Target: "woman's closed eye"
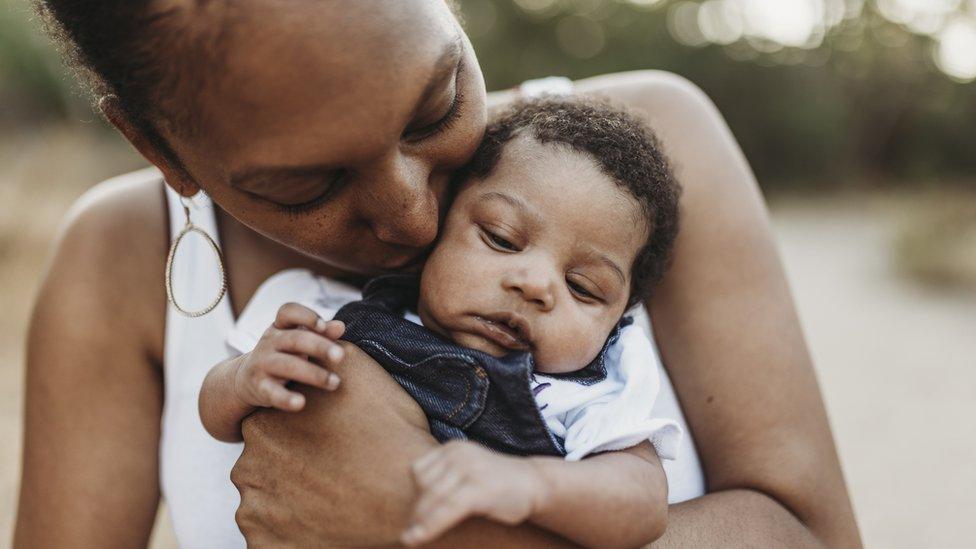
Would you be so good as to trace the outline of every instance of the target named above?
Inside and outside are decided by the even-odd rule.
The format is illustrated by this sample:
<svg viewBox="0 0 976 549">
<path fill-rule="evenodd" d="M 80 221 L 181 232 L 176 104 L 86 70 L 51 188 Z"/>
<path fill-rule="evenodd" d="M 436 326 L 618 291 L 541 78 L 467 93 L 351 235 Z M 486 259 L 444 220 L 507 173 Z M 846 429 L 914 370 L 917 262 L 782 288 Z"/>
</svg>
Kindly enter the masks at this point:
<svg viewBox="0 0 976 549">
<path fill-rule="evenodd" d="M 432 121 L 424 121 L 432 117 L 423 117 L 405 130 L 403 136 L 405 141 L 415 143 L 432 138 L 446 131 L 461 117 L 464 100 L 464 95 L 458 84 L 463 67 L 463 59 L 460 59 L 457 67 L 452 86 L 453 90 L 450 101 L 446 109 L 441 111 L 439 116 Z"/>
<path fill-rule="evenodd" d="M 275 205 L 281 209 L 289 213 L 298 214 L 311 211 L 323 204 L 327 202 L 338 192 L 342 185 L 344 173 L 340 170 L 330 175 L 326 182 L 319 184 L 318 193 L 309 199 L 293 203 L 284 199 L 272 200 Z"/>
</svg>

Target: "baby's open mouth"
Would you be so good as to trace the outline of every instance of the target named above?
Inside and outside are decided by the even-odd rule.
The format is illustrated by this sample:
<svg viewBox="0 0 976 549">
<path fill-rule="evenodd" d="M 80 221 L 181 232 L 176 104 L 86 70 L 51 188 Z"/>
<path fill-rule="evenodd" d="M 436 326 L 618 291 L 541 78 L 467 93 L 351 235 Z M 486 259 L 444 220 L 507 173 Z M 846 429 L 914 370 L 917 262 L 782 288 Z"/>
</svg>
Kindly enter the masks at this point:
<svg viewBox="0 0 976 549">
<path fill-rule="evenodd" d="M 513 313 L 498 313 L 490 315 L 476 315 L 476 321 L 475 330 L 478 335 L 503 348 L 513 351 L 529 351 L 532 346 L 531 332 L 527 321 L 520 315 Z"/>
</svg>

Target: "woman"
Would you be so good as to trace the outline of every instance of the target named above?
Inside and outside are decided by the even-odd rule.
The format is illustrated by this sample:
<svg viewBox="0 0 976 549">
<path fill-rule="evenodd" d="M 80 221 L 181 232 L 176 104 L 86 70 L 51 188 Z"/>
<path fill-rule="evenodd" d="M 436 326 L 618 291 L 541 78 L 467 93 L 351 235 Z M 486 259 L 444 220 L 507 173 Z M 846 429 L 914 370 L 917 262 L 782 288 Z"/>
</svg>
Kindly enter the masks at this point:
<svg viewBox="0 0 976 549">
<path fill-rule="evenodd" d="M 224 349 L 220 338 L 264 280 L 283 269 L 305 267 L 329 278 L 353 281 L 387 269 L 409 268 L 435 237 L 450 172 L 470 156 L 486 123 L 484 82 L 469 43 L 444 0 L 403 0 L 396 2 L 200 2 L 47 0 L 46 5 L 105 94 L 99 104 L 108 119 L 166 177 L 169 199 L 156 173 L 104 184 L 81 200 L 67 224 L 37 303 L 30 335 L 24 469 L 16 538 L 19 547 L 144 545 L 151 530 L 162 484 L 184 545 L 235 544 L 226 476 L 241 449 L 200 438 L 195 406 L 197 381 Z M 858 546 L 858 535 L 815 379 L 772 242 L 763 203 L 744 159 L 709 101 L 691 85 L 666 73 L 637 73 L 596 78 L 578 83 L 579 92 L 602 94 L 641 110 L 667 145 L 685 187 L 683 226 L 673 268 L 649 307 L 658 343 L 698 449 L 709 494 L 673 506 L 663 545 Z M 408 464 L 434 444 L 415 403 L 360 351 L 347 347 L 342 391 L 327 397 L 311 393 L 302 414 L 257 413 L 245 426 L 245 450 L 232 475 L 242 497 L 237 519 L 251 545 L 298 546 L 394 542 L 411 505 Z M 191 219 L 221 243 L 229 282 L 227 300 L 195 324 L 174 314 L 160 280 L 171 238 L 186 223 L 175 193 L 188 198 L 202 188 L 220 208 L 192 207 Z M 469 521 L 443 542 L 548 545 L 558 542 L 541 531 Z M 189 273 L 195 285 L 206 275 L 201 268 Z"/>
</svg>

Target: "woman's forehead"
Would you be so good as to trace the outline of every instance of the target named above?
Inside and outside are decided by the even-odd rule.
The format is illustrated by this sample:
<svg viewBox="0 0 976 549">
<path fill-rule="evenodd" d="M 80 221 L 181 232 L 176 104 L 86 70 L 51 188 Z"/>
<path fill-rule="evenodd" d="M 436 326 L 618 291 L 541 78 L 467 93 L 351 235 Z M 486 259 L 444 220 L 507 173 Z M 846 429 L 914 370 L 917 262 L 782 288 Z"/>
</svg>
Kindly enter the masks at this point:
<svg viewBox="0 0 976 549">
<path fill-rule="evenodd" d="M 394 2 L 276 2 L 253 0 L 257 7 L 241 16 L 228 18 L 228 28 L 222 40 L 223 60 L 198 98 L 211 147 L 225 147 L 251 159 L 264 153 L 274 153 L 262 143 L 274 143 L 273 148 L 289 147 L 288 140 L 327 139 L 343 138 L 337 146 L 387 141 L 384 129 L 397 130 L 412 115 L 417 102 L 445 53 L 458 46 L 459 26 L 445 3 L 434 0 L 398 0 Z M 254 151 L 240 149 L 254 147 Z"/>
</svg>

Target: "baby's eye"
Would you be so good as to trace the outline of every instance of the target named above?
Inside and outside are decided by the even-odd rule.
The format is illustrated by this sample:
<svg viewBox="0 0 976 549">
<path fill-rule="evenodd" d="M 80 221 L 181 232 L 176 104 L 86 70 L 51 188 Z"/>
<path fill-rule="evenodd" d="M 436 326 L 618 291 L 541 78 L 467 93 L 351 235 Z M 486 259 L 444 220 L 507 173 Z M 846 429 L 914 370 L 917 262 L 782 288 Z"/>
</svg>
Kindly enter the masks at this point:
<svg viewBox="0 0 976 549">
<path fill-rule="evenodd" d="M 514 244 L 502 237 L 488 230 L 484 230 L 485 236 L 490 246 L 501 251 L 511 252 L 518 251 L 518 248 Z"/>
<path fill-rule="evenodd" d="M 599 300 L 596 296 L 581 285 L 572 281 L 573 280 L 567 280 L 567 284 L 573 294 L 580 298 L 584 300 L 591 301 Z"/>
</svg>

